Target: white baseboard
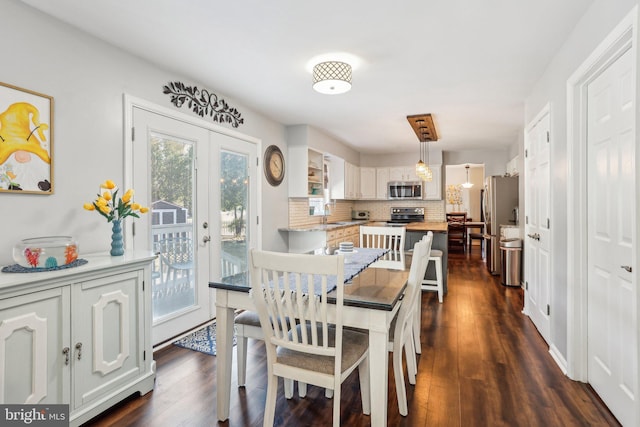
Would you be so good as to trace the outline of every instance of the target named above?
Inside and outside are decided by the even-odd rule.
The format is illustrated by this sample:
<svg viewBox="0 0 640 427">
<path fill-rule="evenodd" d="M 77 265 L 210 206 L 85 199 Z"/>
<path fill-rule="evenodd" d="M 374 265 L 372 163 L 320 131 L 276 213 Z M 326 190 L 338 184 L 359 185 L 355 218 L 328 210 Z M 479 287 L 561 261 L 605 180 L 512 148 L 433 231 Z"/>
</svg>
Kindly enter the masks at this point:
<svg viewBox="0 0 640 427">
<path fill-rule="evenodd" d="M 567 369 L 567 362 L 555 345 L 550 345 L 549 349 L 549 353 L 556 363 L 560 368 L 564 375 L 567 375 L 568 370 Z"/>
</svg>

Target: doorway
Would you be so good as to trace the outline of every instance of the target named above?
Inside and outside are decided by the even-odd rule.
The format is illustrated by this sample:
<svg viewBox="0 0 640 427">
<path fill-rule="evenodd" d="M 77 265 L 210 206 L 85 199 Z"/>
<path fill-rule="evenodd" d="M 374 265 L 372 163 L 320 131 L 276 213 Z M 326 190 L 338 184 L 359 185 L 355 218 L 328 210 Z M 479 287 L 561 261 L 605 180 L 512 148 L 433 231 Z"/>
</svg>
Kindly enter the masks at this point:
<svg viewBox="0 0 640 427">
<path fill-rule="evenodd" d="M 257 161 L 258 143 L 198 121 L 173 112 L 131 105 L 132 140 L 131 153 L 131 185 L 138 189 L 137 197 L 151 206 L 151 214 L 138 223 L 136 232 L 131 237 L 134 248 L 153 251 L 157 256 L 152 268 L 151 301 L 153 346 L 162 343 L 212 319 L 216 313 L 208 283 L 212 281 L 247 272 L 248 249 L 258 234 L 257 223 L 258 166 Z"/>
<path fill-rule="evenodd" d="M 638 425 L 640 406 L 638 400 L 638 337 L 637 244 L 638 239 L 636 183 L 639 179 L 636 168 L 637 156 L 636 116 L 637 84 L 636 56 L 637 46 L 637 6 L 597 48 L 568 81 L 569 122 L 568 127 L 569 170 L 568 195 L 568 275 L 568 376 L 589 383 L 623 425 Z"/>
</svg>

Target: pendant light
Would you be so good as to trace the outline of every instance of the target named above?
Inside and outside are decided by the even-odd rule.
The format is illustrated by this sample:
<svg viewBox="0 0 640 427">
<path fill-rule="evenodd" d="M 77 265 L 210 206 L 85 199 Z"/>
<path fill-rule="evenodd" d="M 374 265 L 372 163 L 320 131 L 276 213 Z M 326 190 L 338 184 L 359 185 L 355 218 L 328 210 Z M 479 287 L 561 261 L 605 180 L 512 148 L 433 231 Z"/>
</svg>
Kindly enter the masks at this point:
<svg viewBox="0 0 640 427">
<path fill-rule="evenodd" d="M 426 156 L 427 161 L 425 169 L 425 173 L 422 181 L 431 182 L 433 178 L 433 174 L 432 171 L 429 166 L 430 163 L 429 158 L 429 141 L 427 141 Z"/>
<path fill-rule="evenodd" d="M 419 161 L 416 163 L 415 170 L 416 175 L 422 179 L 424 179 L 426 171 L 426 166 L 422 159 L 423 159 L 423 147 L 424 143 L 423 142 L 419 142 Z"/>
<path fill-rule="evenodd" d="M 462 187 L 468 189 L 472 188 L 474 184 L 470 182 L 469 177 L 469 165 L 467 164 L 465 168 L 466 170 L 466 182 L 462 184 Z"/>
</svg>

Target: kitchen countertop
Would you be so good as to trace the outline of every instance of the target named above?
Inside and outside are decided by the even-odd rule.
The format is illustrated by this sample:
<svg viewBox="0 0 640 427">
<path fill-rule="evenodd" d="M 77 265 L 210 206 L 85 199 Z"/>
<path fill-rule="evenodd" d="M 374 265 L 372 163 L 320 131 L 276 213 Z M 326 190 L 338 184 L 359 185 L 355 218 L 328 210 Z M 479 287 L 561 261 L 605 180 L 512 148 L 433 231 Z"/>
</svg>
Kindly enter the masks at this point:
<svg viewBox="0 0 640 427">
<path fill-rule="evenodd" d="M 325 224 L 318 224 L 296 227 L 287 227 L 279 228 L 278 231 L 293 232 L 325 232 L 358 225 L 386 225 L 386 222 L 378 221 L 354 220 L 350 221 L 343 221 Z M 415 222 L 407 224 L 406 229 L 408 231 L 413 231 L 424 232 L 428 231 L 446 233 L 448 230 L 447 222 Z"/>
</svg>

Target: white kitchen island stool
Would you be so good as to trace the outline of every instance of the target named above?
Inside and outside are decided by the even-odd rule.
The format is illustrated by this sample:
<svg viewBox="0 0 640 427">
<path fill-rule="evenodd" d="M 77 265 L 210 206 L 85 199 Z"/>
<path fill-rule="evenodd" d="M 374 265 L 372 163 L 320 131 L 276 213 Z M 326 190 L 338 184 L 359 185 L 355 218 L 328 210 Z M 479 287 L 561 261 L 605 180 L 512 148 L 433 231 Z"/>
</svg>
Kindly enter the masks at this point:
<svg viewBox="0 0 640 427">
<path fill-rule="evenodd" d="M 437 291 L 439 303 L 443 303 L 443 294 L 444 290 L 443 288 L 442 265 L 442 259 L 443 253 L 441 250 L 433 249 L 432 248 L 429 259 L 429 262 L 433 261 L 435 264 L 436 280 L 427 279 L 423 279 L 422 284 L 422 291 Z"/>
</svg>

